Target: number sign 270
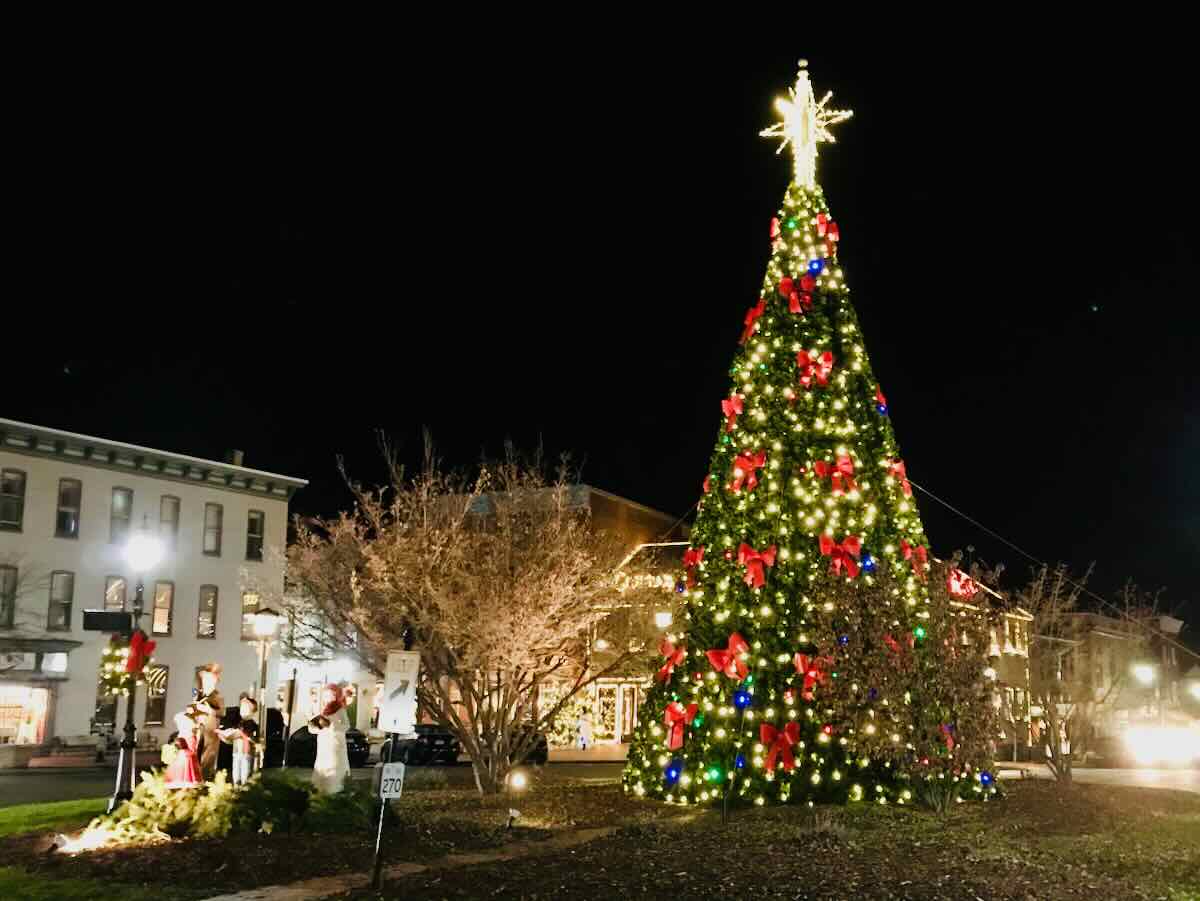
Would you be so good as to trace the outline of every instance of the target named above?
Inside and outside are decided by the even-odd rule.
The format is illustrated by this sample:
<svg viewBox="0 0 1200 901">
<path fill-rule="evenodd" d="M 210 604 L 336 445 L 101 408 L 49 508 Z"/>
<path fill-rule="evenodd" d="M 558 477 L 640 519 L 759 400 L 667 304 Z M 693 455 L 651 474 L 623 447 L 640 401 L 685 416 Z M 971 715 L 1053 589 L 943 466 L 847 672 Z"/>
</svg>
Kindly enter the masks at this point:
<svg viewBox="0 0 1200 901">
<path fill-rule="evenodd" d="M 382 765 L 379 796 L 384 799 L 401 798 L 405 771 L 405 765 L 401 763 L 390 763 Z"/>
</svg>

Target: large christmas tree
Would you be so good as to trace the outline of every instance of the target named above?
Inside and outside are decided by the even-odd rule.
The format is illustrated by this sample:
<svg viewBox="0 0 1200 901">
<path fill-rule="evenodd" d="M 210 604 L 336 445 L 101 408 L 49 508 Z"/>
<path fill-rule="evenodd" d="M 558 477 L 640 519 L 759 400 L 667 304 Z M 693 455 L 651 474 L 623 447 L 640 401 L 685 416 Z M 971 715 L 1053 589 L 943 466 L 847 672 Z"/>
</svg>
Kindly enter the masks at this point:
<svg viewBox="0 0 1200 901">
<path fill-rule="evenodd" d="M 674 802 L 704 804 L 730 797 L 758 803 L 908 799 L 913 766 L 921 763 L 917 732 L 943 734 L 951 751 L 953 723 L 939 723 L 937 710 L 921 715 L 919 690 L 937 676 L 923 648 L 929 636 L 929 559 L 923 527 L 890 422 L 887 400 L 871 369 L 838 256 L 840 232 L 814 176 L 818 142 L 833 141 L 829 128 L 851 114 L 827 108 L 829 94 L 817 101 L 803 63 L 790 97 L 778 102 L 783 121 L 762 133 L 791 145 L 796 173 L 770 229 L 772 253 L 758 301 L 745 313 L 728 395 L 721 400 L 718 435 L 685 563 L 686 614 L 683 632 L 663 638 L 663 666 L 642 710 L 624 776 L 625 790 Z M 852 657 L 871 655 L 896 661 L 890 673 L 848 685 Z"/>
</svg>

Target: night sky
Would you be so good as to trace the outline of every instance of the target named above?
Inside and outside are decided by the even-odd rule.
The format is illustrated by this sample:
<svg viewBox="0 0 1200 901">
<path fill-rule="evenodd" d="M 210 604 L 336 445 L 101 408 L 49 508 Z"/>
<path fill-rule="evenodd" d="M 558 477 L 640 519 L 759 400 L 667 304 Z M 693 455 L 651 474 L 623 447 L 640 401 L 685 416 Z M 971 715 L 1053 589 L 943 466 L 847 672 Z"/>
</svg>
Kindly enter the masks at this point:
<svg viewBox="0 0 1200 901">
<path fill-rule="evenodd" d="M 767 229 L 790 175 L 790 157 L 757 136 L 806 55 L 816 88 L 856 114 L 823 149 L 817 172 L 841 229 L 840 257 L 912 478 L 1042 559 L 1099 564 L 1093 585 L 1107 594 L 1129 577 L 1200 614 L 1200 335 L 1197 194 L 1190 88 L 1163 47 L 1128 48 L 1119 56 L 1034 46 L 913 52 L 838 54 L 796 44 L 745 56 L 695 45 L 683 60 L 660 45 L 462 46 L 458 65 L 415 55 L 411 38 L 403 53 L 319 52 L 310 44 L 280 58 L 214 53 L 202 65 L 47 66 L 15 115 L 7 294 L 0 326 L 9 365 L 0 415 L 204 457 L 243 448 L 247 465 L 311 479 L 293 509 L 327 513 L 345 502 L 334 457 L 368 481 L 380 475 L 373 430 L 383 428 L 414 458 L 426 424 L 447 461 L 466 464 L 512 440 L 575 453 L 587 482 L 671 513 L 686 514 L 700 493 L 744 311 L 755 301 L 769 251 Z M 1023 577 L 1026 562 L 926 498 L 920 505 L 936 553 L 965 547 Z"/>
</svg>

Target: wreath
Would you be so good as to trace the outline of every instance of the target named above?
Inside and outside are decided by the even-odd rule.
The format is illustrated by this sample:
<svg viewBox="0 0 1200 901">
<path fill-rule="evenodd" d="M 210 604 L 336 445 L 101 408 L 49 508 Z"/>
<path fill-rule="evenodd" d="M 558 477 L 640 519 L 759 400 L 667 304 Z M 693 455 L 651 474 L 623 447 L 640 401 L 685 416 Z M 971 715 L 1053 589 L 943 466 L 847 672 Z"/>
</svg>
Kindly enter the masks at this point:
<svg viewBox="0 0 1200 901">
<path fill-rule="evenodd" d="M 147 664 L 153 661 L 151 655 L 156 646 L 156 642 L 149 640 L 144 630 L 138 629 L 130 639 L 118 634 L 113 635 L 102 652 L 99 671 L 99 685 L 105 695 L 128 695 L 133 687 L 144 683 L 144 672 Z"/>
</svg>

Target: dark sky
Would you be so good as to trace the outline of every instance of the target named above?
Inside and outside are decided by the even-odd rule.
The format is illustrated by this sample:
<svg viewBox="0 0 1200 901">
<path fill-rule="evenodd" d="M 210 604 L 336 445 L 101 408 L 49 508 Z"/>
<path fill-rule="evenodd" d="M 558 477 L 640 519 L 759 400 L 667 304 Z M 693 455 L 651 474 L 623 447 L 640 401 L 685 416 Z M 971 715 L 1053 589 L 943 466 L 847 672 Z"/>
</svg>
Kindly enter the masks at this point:
<svg viewBox="0 0 1200 901">
<path fill-rule="evenodd" d="M 343 502 L 334 455 L 368 480 L 378 473 L 373 430 L 383 427 L 414 454 L 427 424 L 448 461 L 470 462 L 508 438 L 582 458 L 587 482 L 679 515 L 694 503 L 710 452 L 743 312 L 754 301 L 769 251 L 766 230 L 790 175 L 790 161 L 757 135 L 806 54 L 816 87 L 856 113 L 821 156 L 818 176 L 841 227 L 841 258 L 912 477 L 1041 558 L 1099 565 L 1094 585 L 1107 592 L 1129 576 L 1177 601 L 1200 601 L 1200 445 L 1197 191 L 1191 89 L 1166 47 L 1126 47 L 1118 58 L 1084 44 L 916 50 L 905 40 L 892 52 L 843 54 L 786 41 L 741 57 L 715 45 L 664 54 L 662 44 L 556 42 L 504 49 L 454 40 L 427 53 L 308 44 L 281 55 L 214 50 L 188 61 L 61 61 L 38 72 L 10 124 L 9 288 L 0 327 L 9 364 L 1 415 L 207 457 L 243 447 L 249 465 L 311 479 L 294 509 L 327 512 Z M 1023 561 L 926 499 L 921 508 L 936 552 L 967 546 L 1023 575 Z"/>
</svg>

